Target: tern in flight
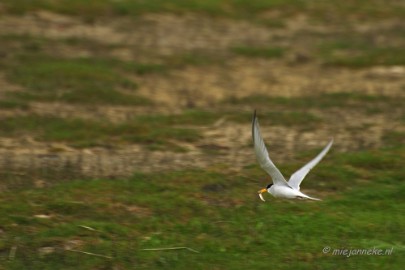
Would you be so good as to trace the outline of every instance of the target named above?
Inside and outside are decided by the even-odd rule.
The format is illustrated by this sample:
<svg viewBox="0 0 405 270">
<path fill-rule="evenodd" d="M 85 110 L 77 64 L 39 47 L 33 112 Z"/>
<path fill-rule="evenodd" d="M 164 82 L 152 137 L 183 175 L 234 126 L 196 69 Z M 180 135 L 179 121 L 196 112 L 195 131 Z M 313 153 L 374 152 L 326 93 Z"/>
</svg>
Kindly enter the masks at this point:
<svg viewBox="0 0 405 270">
<path fill-rule="evenodd" d="M 312 168 L 316 166 L 329 150 L 333 142 L 333 138 L 315 158 L 293 174 L 291 176 L 288 182 L 285 179 L 281 173 L 271 160 L 261 135 L 258 120 L 256 116 L 256 110 L 254 113 L 252 124 L 252 135 L 255 153 L 260 166 L 271 176 L 273 183 L 266 186 L 266 188 L 262 189 L 258 192 L 261 200 L 264 201 L 262 193 L 268 192 L 277 198 L 296 199 L 300 199 L 321 200 L 316 198 L 313 198 L 301 192 L 300 191 L 300 184 Z"/>
</svg>

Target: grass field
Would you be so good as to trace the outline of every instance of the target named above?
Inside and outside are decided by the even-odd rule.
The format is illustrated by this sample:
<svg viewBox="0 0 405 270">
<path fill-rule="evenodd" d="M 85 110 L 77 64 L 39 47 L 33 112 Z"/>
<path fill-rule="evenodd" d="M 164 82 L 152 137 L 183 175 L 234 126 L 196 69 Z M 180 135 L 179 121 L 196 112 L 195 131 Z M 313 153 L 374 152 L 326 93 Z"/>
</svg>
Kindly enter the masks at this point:
<svg viewBox="0 0 405 270">
<path fill-rule="evenodd" d="M 112 180 L 77 180 L 38 190 L 11 191 L 3 193 L 1 208 L 2 240 L 1 245 L 3 266 L 12 269 L 74 269 L 104 269 L 108 268 L 129 269 L 189 269 L 191 265 L 197 269 L 232 269 L 265 268 L 270 265 L 279 269 L 314 269 L 330 269 L 359 268 L 397 269 L 403 261 L 404 245 L 402 239 L 405 220 L 403 215 L 404 203 L 402 194 L 405 188 L 402 180 L 405 174 L 402 162 L 404 155 L 403 149 L 347 154 L 333 154 L 309 177 L 304 186 L 311 188 L 313 194 L 323 197 L 324 201 L 318 203 L 308 202 L 291 202 L 268 199 L 268 203 L 261 203 L 253 192 L 263 185 L 263 181 L 246 179 L 244 175 L 258 179 L 261 173 L 257 166 L 249 166 L 237 174 L 221 173 L 221 169 L 175 171 L 166 173 L 138 174 L 126 179 Z M 333 249 L 393 249 L 393 254 L 384 256 L 342 256 L 332 254 Z M 193 250 L 146 251 L 142 249 L 187 247 Z M 15 258 L 10 259 L 10 250 L 16 248 Z M 322 252 L 325 247 L 331 247 L 330 253 Z M 93 253 L 88 255 L 71 250 Z"/>
<path fill-rule="evenodd" d="M 14 1 L 4 0 L 0 7 L 0 269 L 366 269 L 401 269 L 405 256 L 405 181 L 405 109 L 404 6 L 400 1 L 362 0 L 343 2 L 271 0 L 191 1 L 109 1 Z M 323 201 L 287 201 L 274 199 L 267 193 L 265 204 L 258 199 L 257 192 L 271 181 L 255 161 L 250 135 L 250 122 L 254 108 L 258 111 L 262 132 L 272 158 L 286 178 L 316 155 L 332 136 L 335 142 L 330 152 L 302 183 L 302 191 Z"/>
</svg>

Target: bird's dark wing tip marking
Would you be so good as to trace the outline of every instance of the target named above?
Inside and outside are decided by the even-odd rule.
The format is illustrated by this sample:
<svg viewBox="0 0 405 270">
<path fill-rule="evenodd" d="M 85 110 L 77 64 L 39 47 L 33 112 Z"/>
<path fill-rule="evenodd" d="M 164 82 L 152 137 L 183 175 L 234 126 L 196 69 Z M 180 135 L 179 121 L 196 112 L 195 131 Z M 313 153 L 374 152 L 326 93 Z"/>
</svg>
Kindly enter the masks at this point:
<svg viewBox="0 0 405 270">
<path fill-rule="evenodd" d="M 256 114 L 256 110 L 255 108 L 253 115 L 252 122 L 254 123 L 255 122 L 257 118 Z"/>
<path fill-rule="evenodd" d="M 256 110 L 255 108 L 252 120 L 252 136 L 253 142 L 255 141 L 254 138 L 254 127 L 257 116 L 256 118 Z"/>
</svg>

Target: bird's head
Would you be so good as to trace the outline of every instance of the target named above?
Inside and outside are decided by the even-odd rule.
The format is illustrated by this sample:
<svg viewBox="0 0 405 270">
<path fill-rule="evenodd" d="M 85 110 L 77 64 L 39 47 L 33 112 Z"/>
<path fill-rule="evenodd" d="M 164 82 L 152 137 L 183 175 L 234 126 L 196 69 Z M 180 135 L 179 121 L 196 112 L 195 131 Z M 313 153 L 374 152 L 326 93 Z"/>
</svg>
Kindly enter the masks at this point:
<svg viewBox="0 0 405 270">
<path fill-rule="evenodd" d="M 273 184 L 268 184 L 267 187 L 262 189 L 258 191 L 259 196 L 262 201 L 265 201 L 262 195 L 262 193 L 264 193 L 268 191 Z"/>
</svg>

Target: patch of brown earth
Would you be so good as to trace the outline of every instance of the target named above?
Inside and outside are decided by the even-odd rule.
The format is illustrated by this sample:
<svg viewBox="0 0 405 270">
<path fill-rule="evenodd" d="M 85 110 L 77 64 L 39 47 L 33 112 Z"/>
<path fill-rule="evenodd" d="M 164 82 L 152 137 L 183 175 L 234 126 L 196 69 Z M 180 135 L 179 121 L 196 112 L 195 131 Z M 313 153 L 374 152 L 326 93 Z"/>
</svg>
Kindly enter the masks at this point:
<svg viewBox="0 0 405 270">
<path fill-rule="evenodd" d="M 252 95 L 295 97 L 322 93 L 355 92 L 372 95 L 383 95 L 397 97 L 404 96 L 403 85 L 405 85 L 405 68 L 400 66 L 394 67 L 374 67 L 362 70 L 356 70 L 339 68 L 326 68 L 316 64 L 297 65 L 293 66 L 287 65 L 281 60 L 272 60 L 237 58 L 228 60 L 225 66 L 194 67 L 188 67 L 170 72 L 167 76 L 145 76 L 138 79 L 140 86 L 138 93 L 163 105 L 174 108 L 201 107 L 207 107 L 233 97 L 240 98 Z"/>
</svg>

